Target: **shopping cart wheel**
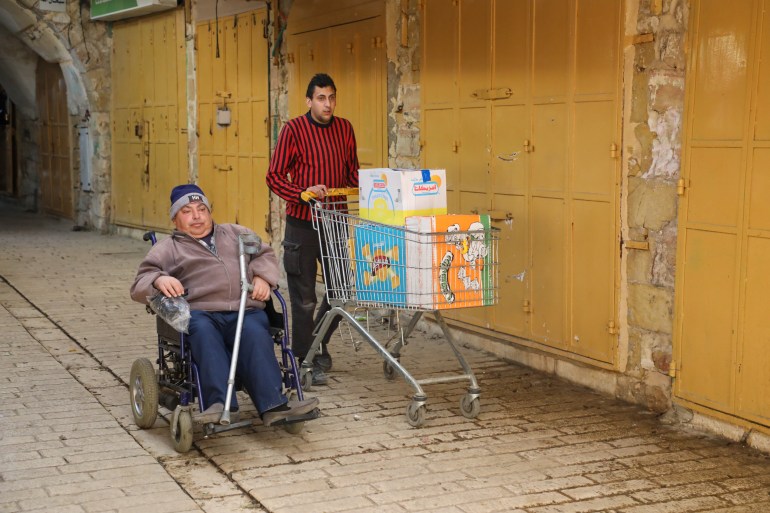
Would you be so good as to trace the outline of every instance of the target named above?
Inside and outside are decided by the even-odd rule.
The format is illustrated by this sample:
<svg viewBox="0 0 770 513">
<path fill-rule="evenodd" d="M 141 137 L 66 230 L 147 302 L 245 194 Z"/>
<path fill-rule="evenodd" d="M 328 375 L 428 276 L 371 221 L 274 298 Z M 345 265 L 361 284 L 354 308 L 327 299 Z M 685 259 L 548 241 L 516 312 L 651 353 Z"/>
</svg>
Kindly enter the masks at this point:
<svg viewBox="0 0 770 513">
<path fill-rule="evenodd" d="M 191 414 L 189 410 L 184 410 L 179 412 L 176 429 L 176 433 L 172 432 L 171 431 L 172 443 L 175 450 L 180 453 L 185 453 L 189 451 L 193 442 L 193 423 Z"/>
<path fill-rule="evenodd" d="M 300 369 L 299 383 L 303 391 L 307 391 L 311 390 L 312 386 L 312 369 Z"/>
<path fill-rule="evenodd" d="M 406 414 L 408 423 L 414 427 L 420 427 L 423 425 L 425 418 L 425 413 L 426 409 L 424 403 L 416 401 L 412 401 L 407 408 Z"/>
<path fill-rule="evenodd" d="M 463 416 L 470 419 L 473 419 L 477 417 L 480 411 L 480 401 L 478 396 L 470 394 L 466 394 L 461 398 L 460 403 L 460 408 Z"/>
<path fill-rule="evenodd" d="M 394 367 L 388 361 L 384 361 L 383 364 L 383 372 L 386 379 L 391 380 L 395 379 L 396 375 L 396 371 Z"/>
</svg>

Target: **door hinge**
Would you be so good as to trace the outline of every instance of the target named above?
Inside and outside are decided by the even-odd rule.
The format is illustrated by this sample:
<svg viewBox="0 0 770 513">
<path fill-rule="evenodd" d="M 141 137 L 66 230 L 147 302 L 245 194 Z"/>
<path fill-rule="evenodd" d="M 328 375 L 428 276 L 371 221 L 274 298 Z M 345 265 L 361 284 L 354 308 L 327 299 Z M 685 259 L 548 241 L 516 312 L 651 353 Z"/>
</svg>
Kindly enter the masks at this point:
<svg viewBox="0 0 770 513">
<path fill-rule="evenodd" d="M 452 146 L 452 151 L 455 153 L 457 153 L 459 149 L 460 145 L 460 142 L 458 141 L 453 141 Z"/>
<path fill-rule="evenodd" d="M 610 148 L 610 158 L 614 159 L 618 157 L 618 145 L 615 143 L 611 143 Z"/>
<path fill-rule="evenodd" d="M 647 43 L 654 42 L 654 33 L 643 33 L 632 36 L 632 44 L 634 45 L 643 44 Z"/>
<path fill-rule="evenodd" d="M 676 372 L 677 374 L 676 367 L 676 360 L 672 359 L 670 363 L 668 374 L 670 378 L 676 378 Z"/>
<path fill-rule="evenodd" d="M 525 300 L 522 301 L 522 308 L 523 312 L 527 313 L 531 313 L 532 311 L 530 301 L 525 299 Z"/>
<path fill-rule="evenodd" d="M 290 64 L 293 64 L 295 60 L 293 52 L 288 52 L 286 58 L 286 62 Z"/>
<path fill-rule="evenodd" d="M 523 150 L 525 153 L 529 153 L 534 151 L 534 147 L 532 145 L 530 140 L 528 139 L 527 139 L 523 141 Z"/>
<path fill-rule="evenodd" d="M 677 182 L 677 194 L 678 196 L 682 196 L 685 194 L 685 190 L 689 187 L 689 181 L 685 180 L 684 178 L 680 178 Z"/>
<path fill-rule="evenodd" d="M 644 250 L 649 250 L 649 241 L 623 240 L 624 245 L 627 249 Z"/>
<path fill-rule="evenodd" d="M 614 335 L 618 333 L 615 321 L 610 320 L 612 321 L 608 321 L 607 326 L 608 333 L 611 335 Z"/>
</svg>

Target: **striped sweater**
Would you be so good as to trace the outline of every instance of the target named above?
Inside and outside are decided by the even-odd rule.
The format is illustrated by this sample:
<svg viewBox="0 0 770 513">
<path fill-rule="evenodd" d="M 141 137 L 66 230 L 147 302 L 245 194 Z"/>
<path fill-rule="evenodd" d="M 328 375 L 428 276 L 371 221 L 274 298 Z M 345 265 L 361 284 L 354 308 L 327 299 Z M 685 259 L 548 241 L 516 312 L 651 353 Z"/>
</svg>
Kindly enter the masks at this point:
<svg viewBox="0 0 770 513">
<path fill-rule="evenodd" d="M 301 193 L 311 186 L 322 184 L 330 188 L 357 186 L 359 165 L 354 131 L 350 122 L 343 118 L 333 117 L 328 125 L 323 125 L 314 121 L 309 113 L 290 120 L 283 128 L 278 139 L 268 170 L 266 180 L 271 191 L 287 201 L 286 215 L 308 221 L 311 220 L 310 208 L 300 198 Z"/>
</svg>

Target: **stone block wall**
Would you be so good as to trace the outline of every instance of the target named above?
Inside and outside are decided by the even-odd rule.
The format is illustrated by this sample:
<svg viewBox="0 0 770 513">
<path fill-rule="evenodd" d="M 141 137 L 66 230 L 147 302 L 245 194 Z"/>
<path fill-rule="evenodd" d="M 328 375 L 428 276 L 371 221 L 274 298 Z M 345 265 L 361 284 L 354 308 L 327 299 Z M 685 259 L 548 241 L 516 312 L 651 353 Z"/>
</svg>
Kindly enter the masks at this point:
<svg viewBox="0 0 770 513">
<path fill-rule="evenodd" d="M 420 49 L 420 29 L 419 2 L 415 0 L 402 1 L 398 0 L 388 0 L 386 4 L 386 27 L 395 27 L 387 32 L 388 92 L 388 158 L 390 167 L 421 168 L 420 120 L 421 116 L 420 69 L 421 58 Z"/>
<path fill-rule="evenodd" d="M 625 219 L 621 219 L 624 240 L 648 241 L 650 250 L 625 250 L 623 293 L 628 309 L 620 314 L 626 316 L 627 336 L 621 343 L 627 347 L 624 375 L 618 382 L 616 396 L 644 404 L 654 411 L 664 411 L 671 407 L 671 379 L 669 375 L 672 353 L 678 198 L 676 188 L 680 170 L 685 71 L 686 65 L 685 49 L 688 9 L 686 3 L 678 0 L 641 0 L 627 3 L 628 16 L 636 22 L 631 24 L 629 36 L 638 38 L 632 52 L 625 54 L 633 59 L 626 110 L 624 114 L 624 141 L 625 153 L 623 191 Z"/>
<path fill-rule="evenodd" d="M 38 4 L 19 4 L 15 9 L 26 14 L 31 25 L 16 37 L 27 42 L 40 59 L 60 64 L 67 90 L 67 105 L 72 128 L 71 141 L 73 197 L 75 204 L 75 224 L 105 232 L 109 230 L 111 174 L 110 111 L 111 89 L 110 57 L 112 49 L 111 25 L 104 22 L 91 22 L 88 5 L 78 2 L 66 2 L 66 12 L 50 12 L 39 9 Z M 41 121 L 36 112 L 20 112 L 20 201 L 29 208 L 38 209 L 40 200 L 39 138 Z M 92 175 L 90 181 L 91 186 L 84 191 L 80 186 L 80 141 L 78 135 L 81 128 L 88 129 L 90 144 L 85 153 L 90 160 Z M 31 86 L 30 94 L 34 97 L 35 72 L 33 68 L 21 71 Z"/>
</svg>

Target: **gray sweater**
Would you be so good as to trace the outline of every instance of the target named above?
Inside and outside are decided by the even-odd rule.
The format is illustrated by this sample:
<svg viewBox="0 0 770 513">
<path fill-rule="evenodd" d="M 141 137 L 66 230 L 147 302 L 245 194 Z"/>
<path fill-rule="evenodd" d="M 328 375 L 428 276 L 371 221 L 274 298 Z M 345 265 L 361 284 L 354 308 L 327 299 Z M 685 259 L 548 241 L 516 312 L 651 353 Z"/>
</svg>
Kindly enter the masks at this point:
<svg viewBox="0 0 770 513">
<path fill-rule="evenodd" d="M 253 233 L 248 228 L 234 224 L 214 224 L 214 238 L 217 251 L 217 256 L 191 236 L 175 230 L 170 236 L 157 242 L 150 250 L 140 265 L 130 293 L 133 300 L 147 305 L 147 298 L 159 293 L 152 285 L 159 276 L 172 276 L 180 280 L 188 293 L 186 298 L 192 310 L 217 311 L 238 311 L 241 292 L 238 247 L 238 235 L 242 233 Z M 257 255 L 245 255 L 248 263 L 247 276 L 250 284 L 254 276 L 259 276 L 275 289 L 279 276 L 279 265 L 274 249 L 263 243 Z M 265 308 L 265 303 L 247 298 L 247 308 Z"/>
</svg>

